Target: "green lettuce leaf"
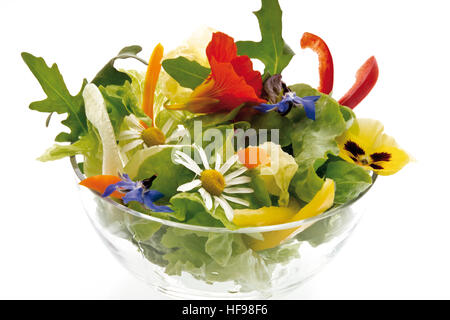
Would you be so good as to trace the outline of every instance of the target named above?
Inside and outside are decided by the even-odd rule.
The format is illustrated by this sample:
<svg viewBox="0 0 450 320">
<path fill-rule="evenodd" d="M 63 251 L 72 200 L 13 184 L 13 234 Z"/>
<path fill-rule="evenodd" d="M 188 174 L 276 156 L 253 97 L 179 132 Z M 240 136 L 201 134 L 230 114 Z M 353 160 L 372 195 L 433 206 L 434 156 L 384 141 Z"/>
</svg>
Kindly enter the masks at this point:
<svg viewBox="0 0 450 320">
<path fill-rule="evenodd" d="M 321 98 L 316 103 L 316 121 L 307 118 L 303 109 L 295 108 L 288 114 L 293 124 L 291 137 L 294 156 L 299 167 L 291 183 L 291 189 L 302 201 L 309 202 L 320 189 L 323 184 L 323 179 L 318 176 L 316 171 L 328 158 L 328 154 L 339 155 L 339 148 L 335 139 L 346 130 L 346 122 L 341 111 L 340 105 L 333 99 L 327 95 L 321 94 Z M 300 84 L 289 87 L 300 97 L 315 95 L 320 95 L 318 91 L 304 84 Z"/>
<path fill-rule="evenodd" d="M 270 112 L 266 113 L 261 113 L 256 115 L 252 117 L 251 122 L 251 127 L 258 131 L 262 129 L 267 129 L 267 141 L 277 142 L 271 134 L 271 130 L 275 129 L 278 135 L 278 143 L 283 147 L 287 146 L 291 144 L 291 138 L 292 124 L 290 120 L 286 117 L 282 116 L 277 112 Z"/>
<path fill-rule="evenodd" d="M 167 73 L 173 78 L 183 87 L 187 88 L 194 89 L 198 86 L 207 78 L 211 71 L 210 69 L 203 66 L 196 62 L 180 56 L 174 59 L 167 59 L 162 62 L 162 66 Z"/>
<path fill-rule="evenodd" d="M 88 154 L 91 150 L 95 148 L 98 142 L 97 137 L 92 134 L 87 134 L 74 143 L 69 145 L 64 145 L 56 144 L 50 148 L 46 150 L 44 154 L 38 158 L 38 160 L 44 162 L 56 160 L 80 154 Z"/>
<path fill-rule="evenodd" d="M 51 114 L 55 112 L 61 114 L 68 113 L 67 118 L 61 122 L 70 129 L 70 133 L 62 132 L 54 140 L 58 142 L 74 142 L 78 140 L 80 136 L 86 134 L 88 130 L 86 117 L 84 110 L 84 103 L 82 93 L 87 82 L 85 79 L 80 92 L 75 96 L 71 95 L 66 86 L 63 78 L 56 64 L 49 68 L 43 58 L 39 58 L 23 51 L 22 58 L 37 79 L 47 96 L 45 100 L 34 102 L 30 104 L 30 109 L 42 112 L 47 112 Z"/>
<path fill-rule="evenodd" d="M 343 204 L 356 198 L 359 194 L 367 189 L 372 183 L 372 178 L 368 171 L 358 165 L 342 160 L 339 158 L 326 164 L 325 177 L 333 179 L 336 185 L 335 197 L 334 202 L 337 204 Z"/>
<path fill-rule="evenodd" d="M 172 205 L 172 209 L 180 216 L 184 217 L 185 223 L 194 225 L 198 225 L 214 227 L 223 227 L 224 223 L 221 222 L 222 220 L 230 227 L 234 229 L 236 228 L 224 217 L 221 219 L 213 216 L 210 212 L 205 206 L 201 197 L 198 193 L 178 193 L 171 198 L 170 202 Z"/>
<path fill-rule="evenodd" d="M 357 216 L 353 210 L 347 207 L 348 208 L 343 208 L 337 213 L 327 218 L 318 221 L 300 233 L 295 237 L 299 241 L 307 241 L 312 247 L 316 247 L 322 244 L 326 243 L 343 234 L 350 231 L 353 224 L 353 221 Z"/>
<path fill-rule="evenodd" d="M 282 37 L 282 12 L 277 0 L 262 0 L 262 5 L 260 10 L 254 13 L 258 19 L 262 37 L 261 42 L 245 41 L 237 41 L 238 53 L 240 55 L 246 55 L 252 58 L 260 59 L 265 65 L 264 76 L 271 75 L 280 74 L 284 68 L 288 65 L 294 54 L 292 50 L 284 41 Z"/>
<path fill-rule="evenodd" d="M 170 275 L 181 275 L 182 272 L 187 272 L 199 279 L 209 282 L 216 282 L 233 281 L 241 285 L 243 291 L 250 290 L 267 288 L 270 284 L 271 274 L 273 270 L 273 266 L 266 263 L 260 255 L 247 248 L 240 234 L 214 233 L 196 232 L 173 228 L 169 228 L 162 238 L 161 243 L 168 248 L 173 249 L 173 251 L 164 255 L 164 259 L 168 261 L 165 271 Z"/>
<path fill-rule="evenodd" d="M 157 177 L 152 184 L 152 188 L 161 192 L 165 195 L 164 199 L 168 200 L 177 193 L 178 186 L 193 180 L 195 174 L 191 171 L 183 166 L 175 163 L 172 160 L 172 153 L 175 148 L 180 149 L 180 147 L 170 146 L 160 147 L 159 146 L 137 151 L 124 170 L 135 180 L 142 180 L 157 174 Z"/>
</svg>

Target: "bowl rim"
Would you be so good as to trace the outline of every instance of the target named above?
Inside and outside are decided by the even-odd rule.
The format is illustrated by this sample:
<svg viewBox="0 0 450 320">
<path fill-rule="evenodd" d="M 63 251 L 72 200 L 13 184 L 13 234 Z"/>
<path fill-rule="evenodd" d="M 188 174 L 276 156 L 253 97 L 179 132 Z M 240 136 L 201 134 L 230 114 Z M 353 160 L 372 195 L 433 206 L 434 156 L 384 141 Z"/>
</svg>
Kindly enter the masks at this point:
<svg viewBox="0 0 450 320">
<path fill-rule="evenodd" d="M 120 210 L 139 218 L 163 224 L 164 225 L 192 231 L 220 233 L 245 233 L 243 234 L 266 232 L 282 230 L 301 227 L 303 225 L 309 225 L 313 223 L 332 216 L 344 209 L 349 207 L 364 196 L 373 186 L 378 176 L 374 171 L 372 177 L 372 184 L 367 189 L 362 192 L 354 199 L 344 204 L 335 206 L 319 215 L 309 218 L 292 222 L 281 224 L 267 226 L 245 227 L 233 230 L 222 227 L 211 227 L 188 224 L 180 222 L 172 221 L 165 219 L 159 218 L 136 211 L 125 206 L 115 201 L 109 197 L 103 198 L 99 192 L 86 188 L 89 191 L 101 201 L 104 201 Z M 73 169 L 80 183 L 86 176 L 81 171 L 79 167 L 75 156 L 71 156 L 70 161 Z"/>
</svg>

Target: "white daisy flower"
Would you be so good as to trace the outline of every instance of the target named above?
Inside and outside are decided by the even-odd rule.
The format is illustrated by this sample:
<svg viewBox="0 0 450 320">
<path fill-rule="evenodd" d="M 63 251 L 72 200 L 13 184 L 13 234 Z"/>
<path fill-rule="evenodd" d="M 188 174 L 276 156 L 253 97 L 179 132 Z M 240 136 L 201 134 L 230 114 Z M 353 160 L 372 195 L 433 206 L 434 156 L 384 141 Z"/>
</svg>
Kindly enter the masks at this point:
<svg viewBox="0 0 450 320">
<path fill-rule="evenodd" d="M 175 151 L 174 161 L 184 166 L 196 174 L 196 179 L 190 182 L 184 184 L 178 187 L 177 191 L 184 192 L 190 191 L 196 189 L 201 196 L 208 210 L 212 209 L 216 210 L 219 205 L 223 209 L 228 220 L 232 222 L 234 215 L 234 211 L 229 202 L 234 203 L 249 207 L 249 202 L 232 195 L 254 193 L 253 189 L 246 187 L 241 187 L 237 186 L 251 182 L 251 177 L 241 175 L 249 169 L 243 167 L 231 172 L 227 171 L 239 160 L 237 155 L 231 156 L 222 166 L 222 159 L 219 153 L 216 154 L 214 168 L 210 166 L 204 149 L 194 144 L 194 148 L 199 153 L 203 168 L 196 163 L 190 156 L 183 152 L 179 151 Z"/>
<path fill-rule="evenodd" d="M 173 124 L 173 120 L 169 119 L 161 129 L 154 127 L 145 128 L 139 121 L 137 117 L 133 115 L 128 115 L 124 120 L 129 128 L 129 129 L 121 132 L 118 138 L 119 141 L 130 141 L 121 148 L 122 152 L 127 152 L 139 146 L 143 146 L 144 148 L 158 145 L 167 144 L 171 142 L 178 141 L 185 135 L 189 134 L 188 130 L 182 125 L 178 125 L 174 132 L 167 138 L 166 137 Z"/>
</svg>

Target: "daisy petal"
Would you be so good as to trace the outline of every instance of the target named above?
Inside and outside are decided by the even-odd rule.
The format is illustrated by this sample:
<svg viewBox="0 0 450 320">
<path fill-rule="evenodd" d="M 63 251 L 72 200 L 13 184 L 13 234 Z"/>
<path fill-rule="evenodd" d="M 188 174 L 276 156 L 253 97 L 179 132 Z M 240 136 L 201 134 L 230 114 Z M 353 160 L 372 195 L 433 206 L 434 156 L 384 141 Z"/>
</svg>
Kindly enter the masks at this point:
<svg viewBox="0 0 450 320">
<path fill-rule="evenodd" d="M 167 135 L 167 134 L 172 126 L 174 121 L 172 120 L 174 119 L 170 119 L 168 120 L 167 120 L 163 127 L 162 126 L 161 131 L 165 134 L 163 135 Z"/>
<path fill-rule="evenodd" d="M 127 152 L 135 148 L 144 143 L 145 142 L 141 139 L 137 139 L 125 145 L 122 149 L 123 152 Z"/>
<path fill-rule="evenodd" d="M 223 197 L 220 197 L 214 196 L 215 201 L 222 207 L 228 220 L 231 221 L 233 220 L 234 216 L 234 211 L 230 205 L 228 203 Z"/>
<path fill-rule="evenodd" d="M 232 187 L 230 188 L 226 188 L 222 191 L 225 193 L 232 194 L 240 194 L 253 193 L 254 191 L 254 190 L 250 188 L 238 187 Z"/>
<path fill-rule="evenodd" d="M 215 170 L 218 171 L 220 170 L 220 167 L 222 163 L 222 158 L 220 154 L 221 153 L 217 153 L 216 155 L 215 164 Z"/>
<path fill-rule="evenodd" d="M 121 132 L 118 138 L 118 140 L 127 140 L 131 139 L 140 138 L 142 134 L 137 131 L 133 130 L 126 130 Z"/>
<path fill-rule="evenodd" d="M 234 156 L 230 157 L 220 169 L 219 171 L 221 174 L 225 174 L 231 167 L 231 166 L 237 162 L 238 158 L 238 156 L 236 155 L 232 155 Z"/>
<path fill-rule="evenodd" d="M 199 166 L 195 163 L 195 161 L 188 156 L 188 155 L 183 152 L 179 151 L 176 151 L 175 154 L 182 158 L 189 166 L 184 165 L 189 169 L 197 174 L 200 174 L 202 171 Z"/>
<path fill-rule="evenodd" d="M 226 195 L 222 195 L 223 198 L 234 203 L 240 204 L 247 207 L 250 205 L 248 201 L 235 197 L 228 196 Z"/>
<path fill-rule="evenodd" d="M 234 185 L 243 184 L 251 182 L 251 178 L 246 176 L 241 176 L 243 177 L 238 177 L 231 180 L 226 183 L 226 186 L 230 186 Z"/>
<path fill-rule="evenodd" d="M 175 141 L 184 136 L 189 135 L 189 133 L 186 128 L 182 125 L 178 125 L 177 129 L 171 134 L 169 138 L 166 139 L 166 142 L 170 142 Z"/>
<path fill-rule="evenodd" d="M 125 117 L 125 121 L 128 126 L 132 129 L 139 131 L 145 130 L 144 126 L 142 126 L 138 119 L 133 115 L 128 115 L 130 116 Z"/>
<path fill-rule="evenodd" d="M 211 196 L 204 188 L 201 188 L 198 190 L 203 199 L 204 202 L 207 209 L 210 210 L 212 209 L 213 205 L 212 197 Z"/>
<path fill-rule="evenodd" d="M 247 168 L 245 167 L 243 167 L 239 169 L 233 172 L 232 172 L 224 177 L 225 178 L 225 182 L 227 182 L 231 180 L 236 177 L 240 176 L 242 174 L 247 171 Z"/>
<path fill-rule="evenodd" d="M 177 188 L 177 191 L 184 192 L 189 191 L 199 186 L 200 186 L 201 182 L 199 179 L 196 179 L 192 181 L 184 184 L 182 185 Z"/>
<path fill-rule="evenodd" d="M 202 161 L 203 165 L 206 170 L 209 170 L 210 168 L 206 154 L 203 148 L 200 147 L 194 144 L 194 147 L 198 152 Z"/>
</svg>

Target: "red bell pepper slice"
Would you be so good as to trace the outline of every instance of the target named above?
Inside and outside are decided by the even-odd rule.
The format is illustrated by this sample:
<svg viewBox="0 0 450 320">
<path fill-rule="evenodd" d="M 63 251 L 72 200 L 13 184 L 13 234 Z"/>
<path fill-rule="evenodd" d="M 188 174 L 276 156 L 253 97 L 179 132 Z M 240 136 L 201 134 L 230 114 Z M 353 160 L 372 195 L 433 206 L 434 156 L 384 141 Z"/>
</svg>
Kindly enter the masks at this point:
<svg viewBox="0 0 450 320">
<path fill-rule="evenodd" d="M 356 107 L 369 93 L 376 83 L 378 78 L 379 72 L 378 65 L 376 60 L 374 56 L 372 56 L 360 67 L 356 74 L 356 81 L 352 87 L 339 101 L 340 104 L 348 107 L 352 109 Z"/>
<path fill-rule="evenodd" d="M 323 93 L 328 94 L 333 90 L 334 73 L 333 60 L 330 51 L 327 46 L 325 42 L 319 37 L 311 33 L 305 32 L 302 37 L 300 43 L 302 49 L 309 48 L 316 52 L 318 56 L 319 60 L 319 68 L 320 84 L 317 90 Z"/>
</svg>

